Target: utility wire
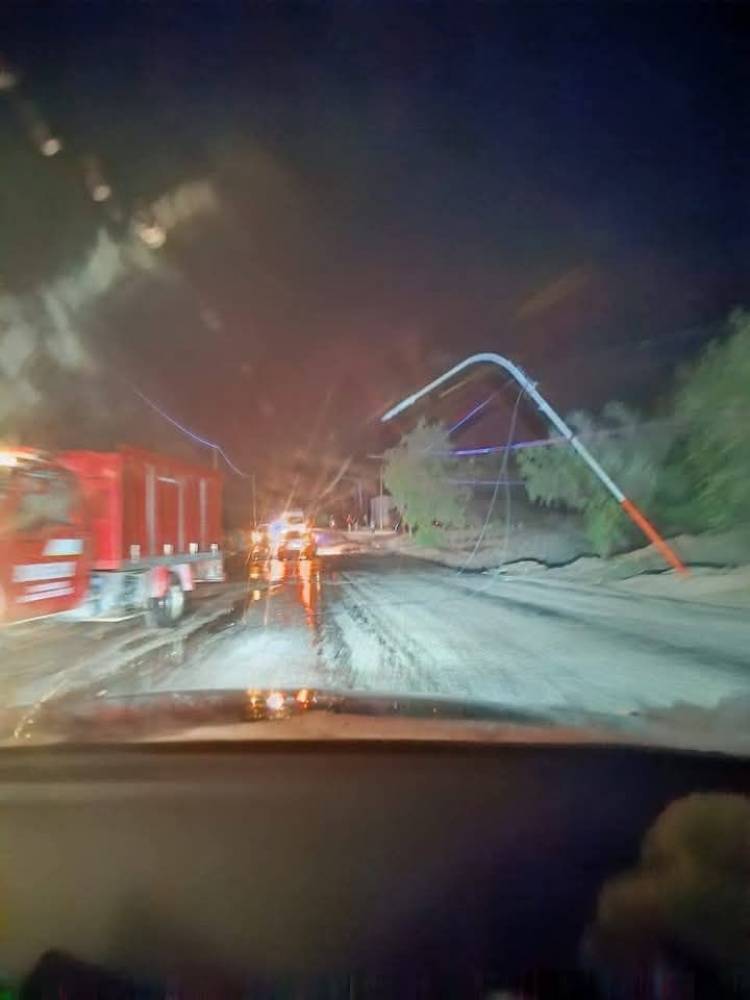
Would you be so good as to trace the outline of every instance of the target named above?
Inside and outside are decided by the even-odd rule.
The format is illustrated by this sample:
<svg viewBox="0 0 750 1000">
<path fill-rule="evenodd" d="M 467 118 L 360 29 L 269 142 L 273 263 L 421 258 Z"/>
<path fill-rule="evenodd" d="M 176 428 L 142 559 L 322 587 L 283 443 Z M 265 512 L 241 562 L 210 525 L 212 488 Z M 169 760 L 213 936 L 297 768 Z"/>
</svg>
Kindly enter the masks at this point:
<svg viewBox="0 0 750 1000">
<path fill-rule="evenodd" d="M 507 552 L 507 543 L 510 526 L 510 486 L 507 480 L 508 457 L 516 426 L 519 407 L 525 390 L 520 387 L 513 407 L 506 445 L 499 468 L 492 495 L 488 507 L 484 522 L 469 556 L 462 566 L 456 571 L 459 575 L 465 571 L 476 555 L 487 530 L 495 505 L 501 484 L 505 482 L 506 506 L 506 518 L 504 548 L 503 552 Z"/>
<path fill-rule="evenodd" d="M 157 404 L 135 387 L 131 386 L 131 390 L 156 413 L 184 434 L 199 444 L 210 448 L 223 458 L 229 468 L 236 474 L 243 478 L 250 478 L 250 474 L 244 472 L 238 468 L 219 444 L 197 434 L 172 417 Z"/>
<path fill-rule="evenodd" d="M 568 443 L 567 439 L 561 436 L 551 436 L 551 437 L 522 442 L 516 442 L 509 445 L 497 445 L 472 448 L 456 449 L 440 453 L 448 457 L 474 457 L 502 452 L 506 450 L 515 451 L 536 447 L 560 446 Z M 623 428 L 613 428 L 576 434 L 579 440 L 589 440 L 595 438 L 616 436 L 623 433 Z M 675 426 L 677 422 L 671 418 L 665 418 L 639 422 L 639 428 L 653 427 L 658 425 Z"/>
</svg>

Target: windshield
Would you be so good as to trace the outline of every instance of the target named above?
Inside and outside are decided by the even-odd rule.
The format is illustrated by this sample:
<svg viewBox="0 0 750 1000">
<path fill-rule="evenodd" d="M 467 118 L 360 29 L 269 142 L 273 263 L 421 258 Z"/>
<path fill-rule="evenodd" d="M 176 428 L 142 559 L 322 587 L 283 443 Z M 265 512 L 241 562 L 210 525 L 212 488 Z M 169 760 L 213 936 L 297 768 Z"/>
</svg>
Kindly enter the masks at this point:
<svg viewBox="0 0 750 1000">
<path fill-rule="evenodd" d="M 750 751 L 750 318 L 747 283 L 746 56 L 728 8 L 720 5 L 454 4 L 381 10 L 378 5 L 286 5 L 188 6 L 172 31 L 139 5 L 96 12 L 84 2 L 33 14 L 22 4 L 3 36 L 0 58 L 3 224 L 0 234 L 0 439 L 44 451 L 46 475 L 66 490 L 39 515 L 30 496 L 0 539 L 3 740 L 40 735 L 40 715 L 57 706 L 55 740 L 73 738 L 64 721 L 96 709 L 100 738 L 121 738 L 104 707 L 148 711 L 149 699 L 239 697 L 249 726 L 261 704 L 280 736 L 302 710 L 374 705 L 413 721 L 411 738 L 427 732 L 430 713 L 488 720 L 488 712 L 549 731 L 739 753 Z"/>
</svg>

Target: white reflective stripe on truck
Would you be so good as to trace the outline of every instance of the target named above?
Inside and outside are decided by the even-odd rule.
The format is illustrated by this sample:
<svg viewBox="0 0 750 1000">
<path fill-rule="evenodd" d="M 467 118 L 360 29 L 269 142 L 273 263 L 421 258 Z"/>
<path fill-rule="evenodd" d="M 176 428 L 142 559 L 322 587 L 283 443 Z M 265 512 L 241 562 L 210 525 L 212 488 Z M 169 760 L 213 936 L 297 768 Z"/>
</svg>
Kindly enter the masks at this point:
<svg viewBox="0 0 750 1000">
<path fill-rule="evenodd" d="M 54 581 L 50 583 L 38 584 L 31 586 L 21 595 L 16 599 L 19 604 L 51 599 L 72 594 L 74 590 L 73 586 L 67 583 L 60 581 Z"/>
<path fill-rule="evenodd" d="M 59 562 L 55 563 L 39 563 L 14 565 L 12 578 L 14 582 L 22 583 L 41 580 L 52 580 L 71 577 L 75 575 L 76 567 L 76 562 Z"/>
</svg>

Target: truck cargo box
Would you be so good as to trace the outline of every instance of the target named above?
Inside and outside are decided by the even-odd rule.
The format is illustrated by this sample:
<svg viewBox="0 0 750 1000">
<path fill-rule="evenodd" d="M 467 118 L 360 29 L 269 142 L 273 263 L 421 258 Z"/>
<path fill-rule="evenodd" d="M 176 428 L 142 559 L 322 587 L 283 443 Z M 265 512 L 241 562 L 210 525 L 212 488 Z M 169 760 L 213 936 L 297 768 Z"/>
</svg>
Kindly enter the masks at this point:
<svg viewBox="0 0 750 1000">
<path fill-rule="evenodd" d="M 191 561 L 199 561 L 202 555 L 220 549 L 222 537 L 222 481 L 219 473 L 204 467 L 124 445 L 114 452 L 76 451 L 65 452 L 59 457 L 60 463 L 77 475 L 90 510 L 92 542 L 92 568 L 98 570 L 118 570 L 138 564 L 154 564 L 183 555 Z"/>
</svg>

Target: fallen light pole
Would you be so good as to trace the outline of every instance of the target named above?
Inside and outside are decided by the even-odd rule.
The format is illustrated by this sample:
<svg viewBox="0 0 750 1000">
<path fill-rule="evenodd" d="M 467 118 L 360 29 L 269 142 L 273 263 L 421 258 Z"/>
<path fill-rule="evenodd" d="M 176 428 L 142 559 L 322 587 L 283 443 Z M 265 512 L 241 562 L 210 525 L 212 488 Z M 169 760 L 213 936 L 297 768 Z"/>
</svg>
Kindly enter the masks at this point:
<svg viewBox="0 0 750 1000">
<path fill-rule="evenodd" d="M 501 355 L 491 352 L 483 352 L 468 357 L 437 378 L 390 409 L 381 418 L 381 422 L 386 422 L 409 408 L 419 400 L 469 366 L 481 363 L 494 364 L 510 374 L 532 400 L 541 412 L 569 443 L 630 518 L 656 548 L 667 563 L 680 573 L 687 574 L 687 569 L 676 553 L 641 511 L 622 491 L 605 471 L 562 418 L 537 390 L 535 384 L 520 367 Z"/>
</svg>

